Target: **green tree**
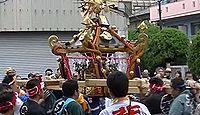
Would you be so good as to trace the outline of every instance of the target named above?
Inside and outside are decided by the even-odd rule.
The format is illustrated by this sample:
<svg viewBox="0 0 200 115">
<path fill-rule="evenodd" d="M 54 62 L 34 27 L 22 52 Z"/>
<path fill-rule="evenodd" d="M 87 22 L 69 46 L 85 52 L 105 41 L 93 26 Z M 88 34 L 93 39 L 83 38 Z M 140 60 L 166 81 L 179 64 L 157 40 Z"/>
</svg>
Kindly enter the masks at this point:
<svg viewBox="0 0 200 115">
<path fill-rule="evenodd" d="M 165 66 L 166 62 L 168 62 L 172 64 L 186 64 L 187 60 L 186 55 L 189 42 L 186 35 L 180 31 L 176 29 L 172 28 L 164 28 L 163 30 L 159 30 L 159 27 L 151 25 L 148 25 L 149 27 L 146 32 L 149 37 L 147 41 L 147 44 L 143 55 L 141 58 L 141 69 L 147 69 L 152 73 L 158 65 L 159 66 Z"/>
<path fill-rule="evenodd" d="M 128 29 L 128 39 L 131 40 L 136 40 L 138 35 L 139 35 L 139 33 L 137 29 Z"/>
<path fill-rule="evenodd" d="M 192 43 L 193 44 L 190 44 L 188 52 L 188 65 L 191 71 L 195 74 L 199 76 L 200 74 L 200 68 L 199 70 L 200 64 L 200 32 L 199 30 L 197 34 L 194 38 L 193 36 Z"/>
</svg>

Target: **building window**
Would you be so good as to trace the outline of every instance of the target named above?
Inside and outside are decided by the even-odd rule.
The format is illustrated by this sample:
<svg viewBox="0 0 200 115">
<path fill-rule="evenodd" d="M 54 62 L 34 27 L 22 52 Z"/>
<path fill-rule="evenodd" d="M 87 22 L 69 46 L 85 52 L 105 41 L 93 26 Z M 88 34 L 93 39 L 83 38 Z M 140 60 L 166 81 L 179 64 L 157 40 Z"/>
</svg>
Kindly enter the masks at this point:
<svg viewBox="0 0 200 115">
<path fill-rule="evenodd" d="M 196 34 L 199 29 L 200 31 L 200 22 L 195 22 L 197 23 L 192 23 L 191 26 L 191 31 L 192 35 L 195 35 Z"/>
<path fill-rule="evenodd" d="M 193 7 L 195 7 L 195 1 L 193 1 Z"/>
<path fill-rule="evenodd" d="M 186 25 L 178 25 L 178 29 L 187 35 L 188 35 L 188 26 Z"/>
<path fill-rule="evenodd" d="M 185 9 L 185 4 L 182 4 L 183 9 Z"/>
<path fill-rule="evenodd" d="M 166 12 L 168 12 L 168 7 L 166 7 Z"/>
</svg>

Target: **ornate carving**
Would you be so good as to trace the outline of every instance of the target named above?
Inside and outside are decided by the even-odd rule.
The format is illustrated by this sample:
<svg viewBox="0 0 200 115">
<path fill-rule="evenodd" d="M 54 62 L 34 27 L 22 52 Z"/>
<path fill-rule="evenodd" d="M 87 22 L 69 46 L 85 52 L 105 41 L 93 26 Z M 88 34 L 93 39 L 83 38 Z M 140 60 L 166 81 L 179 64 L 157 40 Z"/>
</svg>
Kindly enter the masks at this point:
<svg viewBox="0 0 200 115">
<path fill-rule="evenodd" d="M 120 36 L 117 32 L 116 26 L 111 26 L 108 22 L 107 18 L 103 15 L 103 11 L 106 12 L 110 9 L 114 10 L 114 6 L 109 4 L 109 6 L 105 0 L 85 0 L 81 7 L 81 15 L 83 19 L 82 24 L 85 26 L 83 30 L 82 28 L 79 33 L 73 36 L 73 38 L 69 41 L 65 41 L 59 42 L 58 37 L 54 35 L 50 36 L 48 40 L 50 48 L 52 49 L 52 53 L 56 55 L 60 55 L 65 60 L 64 65 L 65 72 L 69 72 L 70 70 L 67 57 L 68 53 L 73 53 L 78 52 L 83 55 L 87 57 L 89 61 L 88 66 L 84 69 L 79 71 L 79 76 L 81 79 L 96 78 L 101 79 L 105 78 L 111 72 L 117 70 L 117 64 L 110 64 L 108 67 L 106 64 L 106 60 L 105 55 L 109 55 L 118 52 L 125 52 L 129 55 L 128 60 L 128 65 L 126 70 L 127 76 L 128 74 L 129 79 L 133 79 L 135 74 L 135 70 L 139 62 L 139 57 L 143 54 L 146 42 L 148 37 L 145 33 L 145 30 L 147 27 L 143 21 L 138 27 L 140 31 L 137 42 L 133 42 L 126 40 L 124 36 Z M 109 42 L 113 40 L 116 39 L 122 43 L 121 45 L 117 44 L 112 44 Z M 75 42 L 79 40 L 83 45 L 74 47 Z M 89 88 L 90 89 L 89 93 L 94 88 Z M 76 66 L 80 66 L 77 63 Z M 70 76 L 71 75 L 65 74 L 66 75 Z M 71 77 L 64 77 L 69 78 Z"/>
</svg>

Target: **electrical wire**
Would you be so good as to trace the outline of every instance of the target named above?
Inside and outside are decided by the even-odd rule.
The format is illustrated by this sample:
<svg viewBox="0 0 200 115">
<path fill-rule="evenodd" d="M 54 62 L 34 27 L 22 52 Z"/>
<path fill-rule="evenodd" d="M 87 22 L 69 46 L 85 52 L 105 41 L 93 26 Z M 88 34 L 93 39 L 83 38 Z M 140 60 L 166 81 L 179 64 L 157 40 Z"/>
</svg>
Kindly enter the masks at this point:
<svg viewBox="0 0 200 115">
<path fill-rule="evenodd" d="M 9 0 L 2 0 L 4 1 L 0 1 L 0 4 L 5 2 Z"/>
</svg>

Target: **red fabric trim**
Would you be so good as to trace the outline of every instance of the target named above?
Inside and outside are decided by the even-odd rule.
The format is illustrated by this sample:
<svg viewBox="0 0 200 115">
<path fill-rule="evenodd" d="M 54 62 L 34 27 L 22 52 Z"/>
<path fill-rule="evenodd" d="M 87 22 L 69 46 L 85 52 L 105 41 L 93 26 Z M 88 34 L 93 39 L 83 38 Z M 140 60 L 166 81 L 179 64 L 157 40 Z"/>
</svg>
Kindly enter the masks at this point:
<svg viewBox="0 0 200 115">
<path fill-rule="evenodd" d="M 41 91 L 42 89 L 41 88 L 41 84 L 39 82 L 39 84 L 31 89 L 28 89 L 27 92 L 30 97 L 34 96 L 35 95 Z"/>
<path fill-rule="evenodd" d="M 17 97 L 14 91 L 13 94 L 11 95 L 13 95 L 11 100 L 9 101 L 5 101 L 7 102 L 0 103 L 0 111 L 8 110 L 8 109 L 16 104 L 16 101 Z"/>
</svg>

